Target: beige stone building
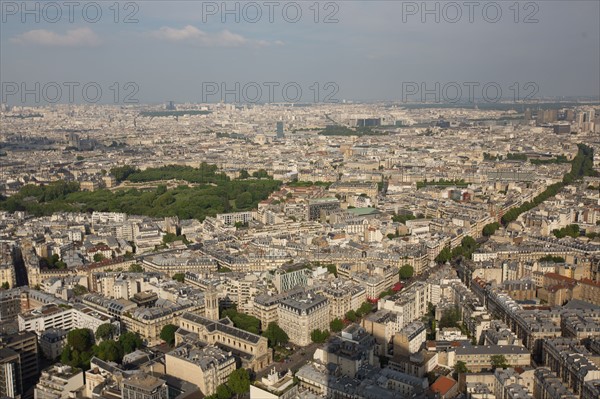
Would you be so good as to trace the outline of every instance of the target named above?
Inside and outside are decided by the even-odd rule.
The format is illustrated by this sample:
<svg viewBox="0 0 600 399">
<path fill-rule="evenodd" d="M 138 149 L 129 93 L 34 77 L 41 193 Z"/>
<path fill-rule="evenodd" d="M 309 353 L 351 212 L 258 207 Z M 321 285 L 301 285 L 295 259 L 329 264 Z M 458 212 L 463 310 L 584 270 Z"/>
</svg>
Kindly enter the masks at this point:
<svg viewBox="0 0 600 399">
<path fill-rule="evenodd" d="M 137 308 L 128 313 L 123 314 L 121 320 L 125 327 L 126 331 L 139 333 L 141 337 L 147 341 L 149 345 L 160 343 L 160 333 L 163 327 L 169 324 L 177 325 L 179 316 L 185 312 L 202 311 L 202 307 L 197 305 L 185 307 L 179 306 L 171 308 L 164 307 L 142 308 Z"/>
<path fill-rule="evenodd" d="M 11 288 L 15 287 L 16 283 L 16 278 L 14 269 L 13 265 L 0 265 L 0 285 L 3 285 L 8 284 L 8 288 Z"/>
<path fill-rule="evenodd" d="M 342 319 L 348 311 L 358 309 L 366 300 L 366 290 L 362 287 L 351 283 L 349 284 L 336 281 L 322 291 L 322 295 L 328 299 L 329 305 L 329 313 L 330 321 L 337 318 Z"/>
<path fill-rule="evenodd" d="M 330 316 L 329 315 L 329 302 L 324 296 L 308 294 L 305 296 L 286 299 L 280 302 L 278 309 L 278 324 L 288 335 L 290 342 L 301 346 L 305 346 L 311 344 L 311 331 L 318 329 L 323 331 L 329 329 Z"/>
<path fill-rule="evenodd" d="M 194 334 L 194 338 L 204 343 L 211 345 L 215 345 L 224 350 L 230 351 L 240 358 L 244 368 L 248 368 L 258 371 L 268 366 L 272 361 L 272 351 L 268 346 L 268 342 L 267 338 L 254 334 L 245 331 L 234 327 L 230 320 L 226 318 L 217 321 L 206 318 L 190 312 L 186 312 L 179 319 L 179 326 L 181 327 L 176 334 L 176 344 L 183 342 L 185 338 L 190 338 L 190 334 Z"/>
<path fill-rule="evenodd" d="M 507 363 L 512 367 L 526 367 L 531 365 L 531 354 L 527 347 L 511 345 L 480 345 L 482 346 L 461 347 L 456 349 L 448 354 L 448 366 L 452 367 L 459 361 L 463 361 L 468 369 L 474 372 L 492 369 L 492 356 L 497 355 L 503 355 Z"/>
<path fill-rule="evenodd" d="M 202 347 L 189 344 L 185 344 L 166 354 L 165 359 L 166 373 L 170 375 L 191 383 L 197 385 L 202 393 L 207 396 L 216 393 L 217 386 L 226 383 L 229 376 L 236 368 L 236 362 L 232 353 L 220 349 L 212 345 Z"/>
</svg>

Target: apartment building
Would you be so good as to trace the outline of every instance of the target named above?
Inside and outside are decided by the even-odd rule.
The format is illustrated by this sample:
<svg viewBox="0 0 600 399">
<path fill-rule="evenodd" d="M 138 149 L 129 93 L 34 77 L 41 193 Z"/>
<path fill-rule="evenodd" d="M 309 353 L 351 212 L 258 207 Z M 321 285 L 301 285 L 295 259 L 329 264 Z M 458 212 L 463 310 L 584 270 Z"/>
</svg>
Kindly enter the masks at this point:
<svg viewBox="0 0 600 399">
<path fill-rule="evenodd" d="M 288 298 L 301 297 L 309 293 L 315 293 L 321 289 L 317 287 L 296 287 L 288 291 L 277 294 L 273 294 L 269 292 L 268 293 L 256 295 L 253 299 L 251 305 L 252 309 L 251 314 L 261 320 L 261 325 L 263 329 L 267 327 L 270 322 L 278 322 L 278 310 L 280 302 Z"/>
<path fill-rule="evenodd" d="M 18 365 L 20 370 L 19 379 L 21 387 L 33 386 L 36 382 L 39 375 L 38 342 L 36 333 L 30 332 L 20 332 L 14 334 L 0 335 L 0 349 L 6 348 L 16 352 L 19 356 L 19 360 Z M 12 370 L 16 370 L 15 365 Z"/>
<path fill-rule="evenodd" d="M 558 339 L 546 340 L 543 346 L 543 358 L 547 367 L 555 373 L 575 395 L 581 395 L 584 386 L 586 382 L 600 379 L 600 370 L 595 363 L 590 360 L 591 354 L 577 339 L 559 338 Z"/>
<path fill-rule="evenodd" d="M 372 299 L 377 299 L 381 293 L 390 289 L 393 285 L 399 281 L 399 275 L 396 267 L 390 266 L 384 266 L 380 267 L 368 267 L 366 271 L 356 273 L 352 276 L 352 280 L 354 281 L 365 289 L 367 298 Z"/>
<path fill-rule="evenodd" d="M 308 280 L 311 270 L 303 268 L 298 270 L 286 271 L 281 269 L 277 269 L 274 276 L 273 281 L 275 287 L 279 293 L 286 292 L 298 286 L 305 286 L 308 284 Z"/>
<path fill-rule="evenodd" d="M 536 369 L 534 372 L 534 382 L 533 395 L 534 399 L 578 399 L 578 396 L 573 393 L 554 372 L 553 372 L 548 368 L 542 367 Z"/>
<path fill-rule="evenodd" d="M 86 328 L 95 332 L 98 327 L 103 324 L 114 322 L 114 318 L 82 304 L 75 304 L 74 307 L 66 306 L 58 306 L 54 304 L 47 304 L 18 316 L 19 329 L 22 331 L 32 331 L 41 336 L 46 330 L 55 329 L 69 331 L 74 328 Z"/>
<path fill-rule="evenodd" d="M 278 308 L 278 324 L 287 334 L 291 342 L 300 346 L 305 346 L 311 344 L 311 332 L 317 329 L 324 331 L 329 329 L 329 303 L 326 297 L 319 295 L 306 294 L 305 296 L 293 298 L 288 298 L 281 301 Z"/>
<path fill-rule="evenodd" d="M 195 273 L 209 273 L 216 272 L 218 267 L 216 260 L 209 256 L 202 256 L 188 252 L 161 254 L 149 257 L 145 257 L 142 263 L 145 270 L 147 271 L 164 273 L 171 278 L 174 274 L 190 272 Z"/>
<path fill-rule="evenodd" d="M 39 382 L 35 385 L 34 395 L 35 399 L 65 399 L 73 397 L 76 391 L 80 390 L 84 385 L 84 373 L 78 369 L 74 369 L 69 366 L 58 363 L 42 371 Z"/>
<path fill-rule="evenodd" d="M 123 380 L 122 391 L 122 399 L 168 399 L 168 388 L 165 380 L 143 373 L 136 373 Z"/>
<path fill-rule="evenodd" d="M 378 303 L 378 308 L 391 311 L 399 315 L 402 319 L 400 323 L 401 327 L 413 321 L 418 319 L 427 313 L 428 309 L 428 303 L 436 304 L 440 301 L 438 292 L 437 298 L 434 298 L 434 290 L 431 288 L 437 285 L 418 281 L 401 291 L 391 296 L 380 299 Z"/>
<path fill-rule="evenodd" d="M 395 334 L 393 338 L 393 352 L 394 356 L 409 356 L 419 352 L 423 346 L 426 340 L 426 328 L 424 323 L 418 320 L 416 320 L 408 324 Z"/>
<path fill-rule="evenodd" d="M 2 348 L 0 351 L 0 397 L 16 398 L 20 398 L 23 391 L 21 380 L 20 355 L 10 348 Z"/>
<path fill-rule="evenodd" d="M 0 285 L 4 285 L 6 284 L 10 287 L 16 287 L 16 280 L 15 269 L 13 264 L 0 264 Z"/>
<path fill-rule="evenodd" d="M 322 290 L 321 293 L 329 302 L 329 317 L 331 321 L 337 318 L 344 319 L 345 315 L 348 311 L 358 309 L 367 299 L 366 290 L 361 286 L 348 282 L 344 282 L 340 280 L 336 280 Z"/>
<path fill-rule="evenodd" d="M 240 356 L 243 368 L 248 368 L 258 371 L 268 366 L 272 361 L 272 351 L 268 346 L 268 340 L 264 337 L 244 331 L 233 326 L 227 318 L 215 321 L 193 313 L 186 312 L 179 319 L 179 324 L 180 328 L 176 336 L 176 344 L 181 343 L 185 337 L 192 333 L 199 341 L 210 345 L 214 345 L 226 351 L 230 351 L 236 354 L 243 354 Z"/>
<path fill-rule="evenodd" d="M 73 316 L 74 308 L 66 307 L 60 307 L 54 304 L 48 304 L 19 315 L 18 317 L 19 331 L 29 331 L 34 332 L 39 335 L 48 329 L 53 328 L 69 330 L 74 329 Z"/>
<path fill-rule="evenodd" d="M 204 346 L 198 346 L 190 344 L 185 344 L 170 352 L 165 355 L 165 363 L 166 373 L 170 375 L 191 383 L 197 385 L 202 393 L 207 396 L 216 393 L 217 386 L 226 383 L 230 374 L 236 369 L 236 363 L 235 358 L 231 352 L 227 352 L 212 345 Z"/>
<path fill-rule="evenodd" d="M 11 321 L 16 319 L 21 310 L 21 289 L 12 289 L 0 291 L 0 322 L 4 322 Z"/>
<path fill-rule="evenodd" d="M 378 366 L 379 362 L 375 354 L 375 341 L 373 337 L 366 332 L 363 328 L 356 324 L 351 324 L 342 331 L 339 337 L 334 337 L 322 348 L 318 348 L 315 352 L 313 359 L 323 364 L 327 364 L 331 363 L 339 366 L 341 374 L 352 377 L 356 375 L 361 368 L 367 365 L 374 366 Z"/>
<path fill-rule="evenodd" d="M 595 399 L 599 397 L 600 397 L 600 380 L 591 380 L 593 381 L 588 381 L 584 384 L 583 389 L 581 395 L 581 399 Z M 570 399 L 572 398 L 567 398 Z"/>
<path fill-rule="evenodd" d="M 485 346 L 477 346 L 459 347 L 448 353 L 448 362 L 449 366 L 454 366 L 457 362 L 461 361 L 465 363 L 467 368 L 475 372 L 492 369 L 492 363 L 491 358 L 495 355 L 503 355 L 506 359 L 507 363 L 514 367 L 523 367 L 531 365 L 531 354 L 525 347 L 510 345 L 506 346 L 502 345 L 487 345 Z"/>
<path fill-rule="evenodd" d="M 233 225 L 236 223 L 248 224 L 247 223 L 252 220 L 252 212 L 237 212 L 233 213 L 217 214 L 216 217 L 217 220 L 222 222 L 227 225 Z"/>
<path fill-rule="evenodd" d="M 65 346 L 68 333 L 67 330 L 51 328 L 47 330 L 42 333 L 39 339 L 39 345 L 42 352 L 44 356 L 48 359 L 53 360 L 58 358 L 61 354 Z"/>
<path fill-rule="evenodd" d="M 128 313 L 124 314 L 121 319 L 126 331 L 138 333 L 150 345 L 161 342 L 160 335 L 162 328 L 169 324 L 177 324 L 178 317 L 186 311 L 195 311 L 188 306 L 182 306 L 171 304 L 173 306 L 160 307 L 158 306 L 150 308 L 137 308 Z"/>
<path fill-rule="evenodd" d="M 393 350 L 392 340 L 394 336 L 402 327 L 402 316 L 394 312 L 387 310 L 381 310 L 363 317 L 361 324 L 365 330 L 375 338 L 376 344 L 375 350 L 377 355 L 382 356 L 391 355 L 393 354 L 392 350 Z"/>
<path fill-rule="evenodd" d="M 311 221 L 318 220 L 323 220 L 331 213 L 340 210 L 340 201 L 335 198 L 316 198 L 308 200 L 307 220 Z"/>
</svg>

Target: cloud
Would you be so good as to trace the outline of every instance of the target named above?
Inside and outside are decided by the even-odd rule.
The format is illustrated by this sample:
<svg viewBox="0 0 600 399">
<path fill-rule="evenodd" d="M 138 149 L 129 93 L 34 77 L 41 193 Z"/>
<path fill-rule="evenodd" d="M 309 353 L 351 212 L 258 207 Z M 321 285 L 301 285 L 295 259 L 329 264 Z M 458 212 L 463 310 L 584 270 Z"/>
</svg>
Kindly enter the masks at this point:
<svg viewBox="0 0 600 399">
<path fill-rule="evenodd" d="M 16 36 L 10 39 L 11 42 L 19 44 L 29 44 L 47 46 L 69 47 L 88 46 L 98 46 L 101 42 L 100 38 L 88 27 L 84 27 L 68 30 L 63 34 L 58 33 L 48 30 L 43 29 L 35 30 L 31 30 Z"/>
<path fill-rule="evenodd" d="M 155 31 L 150 32 L 150 36 L 157 39 L 175 42 L 186 42 L 206 47 L 230 47 L 253 46 L 264 47 L 272 44 L 264 40 L 253 40 L 227 30 L 215 33 L 207 33 L 191 25 L 187 25 L 180 29 L 169 27 L 162 27 Z M 284 44 L 281 42 L 276 42 L 276 44 Z"/>
</svg>

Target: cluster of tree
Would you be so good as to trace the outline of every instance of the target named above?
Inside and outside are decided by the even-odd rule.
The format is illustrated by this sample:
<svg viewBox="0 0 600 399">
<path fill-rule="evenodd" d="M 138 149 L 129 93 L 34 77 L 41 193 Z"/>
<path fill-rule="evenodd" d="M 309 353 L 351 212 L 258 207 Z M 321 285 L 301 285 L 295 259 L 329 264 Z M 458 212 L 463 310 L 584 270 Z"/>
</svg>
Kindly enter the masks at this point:
<svg viewBox="0 0 600 399">
<path fill-rule="evenodd" d="M 259 169 L 259 170 L 252 173 L 252 177 L 260 179 L 268 179 L 272 177 L 270 176 L 269 176 L 267 171 L 264 169 Z"/>
<path fill-rule="evenodd" d="M 486 152 L 483 153 L 484 160 L 492 161 L 501 160 L 503 159 L 502 155 L 498 155 L 494 156 Z"/>
<path fill-rule="evenodd" d="M 85 370 L 89 369 L 89 364 L 92 356 L 92 352 L 91 350 L 94 344 L 94 337 L 92 331 L 88 329 L 73 329 L 67 335 L 67 342 L 61 354 L 61 363 Z"/>
<path fill-rule="evenodd" d="M 328 273 L 333 274 L 337 279 L 338 275 L 337 269 L 336 265 L 332 264 L 328 264 L 324 266 L 327 268 L 328 272 Z"/>
<path fill-rule="evenodd" d="M 5 290 L 10 289 L 10 283 L 6 281 L 2 283 L 0 287 L 1 288 Z"/>
<path fill-rule="evenodd" d="M 241 368 L 236 370 L 229 375 L 227 383 L 219 385 L 216 390 L 215 394 L 208 396 L 204 399 L 230 399 L 234 395 L 238 396 L 244 394 L 248 392 L 250 388 L 250 378 L 249 374 L 246 369 Z"/>
<path fill-rule="evenodd" d="M 441 318 L 439 322 L 439 328 L 453 327 L 460 328 L 459 322 L 461 319 L 460 313 L 458 307 L 453 307 L 444 310 Z"/>
<path fill-rule="evenodd" d="M 565 261 L 565 259 L 563 257 L 550 255 L 547 255 L 538 259 L 541 262 L 545 262 L 564 263 Z"/>
<path fill-rule="evenodd" d="M 452 253 L 449 247 L 445 246 L 436 257 L 434 260 L 439 263 L 445 263 L 451 260 L 452 256 Z"/>
<path fill-rule="evenodd" d="M 411 265 L 405 264 L 399 270 L 399 276 L 401 280 L 405 280 L 410 278 L 412 277 L 414 273 L 414 269 Z"/>
<path fill-rule="evenodd" d="M 597 174 L 593 169 L 593 148 L 583 144 L 578 144 L 578 153 L 571 163 L 571 170 L 563 178 L 562 182 L 553 184 L 547 187 L 547 189 L 534 198 L 531 202 L 527 202 L 518 207 L 511 209 L 502 216 L 502 223 L 505 225 L 517 219 L 521 214 L 534 208 L 549 198 L 555 196 L 566 185 L 570 184 L 584 176 L 596 176 Z"/>
<path fill-rule="evenodd" d="M 566 156 L 562 155 L 556 156 L 558 157 L 547 159 L 530 159 L 530 162 L 535 165 L 555 164 L 568 163 L 569 163 L 569 161 Z"/>
<path fill-rule="evenodd" d="M 144 271 L 143 265 L 136 263 L 129 265 L 128 271 L 131 272 L 135 273 L 139 273 Z"/>
<path fill-rule="evenodd" d="M 463 361 L 459 361 L 455 364 L 454 369 L 455 373 L 458 374 L 462 374 L 470 372 L 470 370 L 466 367 L 466 363 Z"/>
<path fill-rule="evenodd" d="M 353 310 L 348 311 L 345 315 L 345 319 L 349 321 L 350 322 L 354 322 L 365 315 L 369 313 L 373 310 L 373 305 L 369 302 L 365 302 L 356 310 L 357 311 Z"/>
<path fill-rule="evenodd" d="M 95 334 L 95 338 L 98 340 L 106 340 L 113 339 L 116 333 L 117 333 L 117 329 L 116 326 L 110 323 L 104 323 L 98 327 Z"/>
<path fill-rule="evenodd" d="M 571 163 L 572 165 L 571 171 L 563 177 L 563 183 L 570 184 L 584 176 L 598 176 L 598 173 L 593 169 L 594 149 L 584 144 L 578 144 L 579 149 L 578 153 Z"/>
<path fill-rule="evenodd" d="M 215 165 L 210 165 L 204 162 L 197 168 L 180 165 L 171 165 L 155 168 L 149 168 L 142 171 L 137 171 L 127 176 L 127 180 L 133 182 L 149 182 L 165 180 L 183 180 L 192 183 L 217 183 L 229 180 L 225 173 L 218 173 L 218 167 Z"/>
<path fill-rule="evenodd" d="M 328 339 L 330 335 L 329 331 L 326 330 L 322 331 L 320 329 L 316 329 L 311 332 L 311 339 L 313 343 L 324 343 Z"/>
<path fill-rule="evenodd" d="M 518 207 L 511 209 L 504 214 L 501 219 L 503 224 L 506 225 L 511 222 L 516 220 L 521 214 L 530 210 L 541 204 L 543 202 L 557 194 L 564 186 L 564 184 L 559 182 L 549 186 L 541 193 L 534 198 L 533 201 L 524 203 Z"/>
<path fill-rule="evenodd" d="M 183 273 L 177 273 L 173 275 L 172 279 L 181 283 L 183 283 L 185 279 L 185 274 Z"/>
<path fill-rule="evenodd" d="M 510 153 L 508 153 L 506 157 L 507 160 L 511 160 L 526 161 L 528 160 L 528 158 L 526 154 Z"/>
<path fill-rule="evenodd" d="M 217 132 L 216 135 L 217 138 L 229 138 L 231 139 L 244 141 L 248 142 L 248 138 L 242 134 L 233 133 Z"/>
<path fill-rule="evenodd" d="M 40 259 L 40 267 L 50 269 L 66 269 L 67 267 L 66 263 L 61 260 L 58 254 L 54 254 L 51 256 L 46 257 Z"/>
<path fill-rule="evenodd" d="M 428 330 L 426 338 L 428 340 L 435 340 L 436 338 L 436 331 L 437 321 L 435 317 L 436 307 L 430 302 L 428 302 L 428 311 L 426 315 L 427 321 L 428 319 Z"/>
<path fill-rule="evenodd" d="M 139 335 L 129 332 L 124 333 L 120 335 L 118 341 L 112 339 L 116 331 L 108 326 L 100 325 L 97 331 L 97 338 L 103 340 L 94 346 L 94 335 L 90 329 L 75 329 L 70 331 L 67 336 L 67 342 L 61 354 L 60 359 L 61 363 L 85 370 L 89 369 L 92 356 L 95 356 L 103 360 L 120 363 L 124 355 L 132 352 L 141 347 L 143 343 Z"/>
<path fill-rule="evenodd" d="M 110 171 L 111 175 L 119 182 L 125 181 L 130 175 L 139 172 L 139 169 L 129 165 L 124 165 L 126 166 L 110 168 Z"/>
<path fill-rule="evenodd" d="M 268 339 L 268 343 L 269 347 L 274 348 L 278 346 L 287 344 L 289 342 L 289 338 L 285 331 L 279 327 L 276 322 L 270 322 L 265 330 L 262 335 Z"/>
<path fill-rule="evenodd" d="M 72 291 L 74 296 L 80 296 L 88 293 L 88 289 L 86 287 L 79 284 L 76 284 L 73 288 L 73 290 Z"/>
<path fill-rule="evenodd" d="M 454 248 L 451 253 L 452 258 L 455 258 L 461 256 L 465 258 L 470 259 L 473 253 L 478 247 L 477 241 L 470 236 L 465 236 L 461 241 L 461 245 Z"/>
<path fill-rule="evenodd" d="M 166 342 L 169 346 L 173 346 L 175 342 L 175 332 L 177 331 L 178 327 L 172 324 L 166 324 L 162 329 L 159 336 L 162 340 Z"/>
<path fill-rule="evenodd" d="M 166 233 L 163 237 L 163 243 L 166 244 L 172 243 L 176 241 L 181 241 L 185 244 L 186 244 L 190 243 L 184 235 L 179 236 L 173 233 Z"/>
<path fill-rule="evenodd" d="M 311 181 L 299 181 L 295 179 L 288 183 L 287 184 L 288 186 L 293 187 L 304 187 L 319 186 L 327 188 L 333 183 L 328 182 L 316 181 L 315 182 Z"/>
<path fill-rule="evenodd" d="M 439 263 L 444 263 L 458 257 L 471 258 L 472 254 L 478 247 L 477 243 L 471 236 L 465 236 L 461 241 L 461 245 L 456 247 L 452 250 L 448 247 L 444 247 L 440 252 L 434 260 Z"/>
<path fill-rule="evenodd" d="M 229 317 L 232 321 L 235 327 L 239 328 L 254 334 L 260 334 L 260 320 L 253 316 L 238 312 L 236 308 L 230 308 L 222 311 L 222 317 Z"/>
<path fill-rule="evenodd" d="M 385 236 L 389 239 L 392 240 L 396 238 L 399 238 L 401 235 L 398 228 L 397 228 L 395 232 L 396 233 L 389 233 Z"/>
<path fill-rule="evenodd" d="M 411 213 L 404 213 L 402 214 L 394 214 L 392 217 L 392 221 L 398 223 L 402 223 L 404 224 L 409 220 L 421 219 L 424 218 L 424 215 L 419 213 L 420 214 L 415 215 Z"/>
<path fill-rule="evenodd" d="M 62 181 L 58 181 L 47 185 L 37 185 L 29 184 L 24 186 L 20 189 L 18 194 L 23 198 L 31 201 L 42 202 L 50 202 L 56 200 L 63 199 L 71 193 L 77 192 L 80 188 L 79 183 Z"/>
<path fill-rule="evenodd" d="M 388 133 L 373 130 L 367 127 L 358 127 L 354 129 L 345 126 L 337 125 L 328 125 L 325 129 L 318 133 L 321 135 L 328 136 L 364 136 L 381 135 L 385 135 Z"/>
<path fill-rule="evenodd" d="M 497 355 L 491 355 L 490 359 L 491 363 L 493 369 L 500 368 L 504 369 L 510 367 L 505 356 L 501 354 Z"/>
<path fill-rule="evenodd" d="M 486 224 L 483 229 L 482 233 L 485 237 L 489 237 L 493 235 L 500 227 L 501 226 L 498 222 L 494 222 L 492 223 Z"/>
<path fill-rule="evenodd" d="M 334 332 L 339 332 L 343 329 L 345 325 L 342 319 L 336 318 L 330 322 L 330 330 Z"/>
<path fill-rule="evenodd" d="M 557 238 L 563 238 L 567 236 L 574 238 L 576 238 L 580 236 L 580 229 L 578 225 L 576 224 L 571 224 L 567 226 L 560 229 L 556 229 L 552 230 L 553 235 Z"/>
<path fill-rule="evenodd" d="M 169 190 L 162 186 L 152 189 L 124 189 L 113 192 L 108 190 L 70 192 L 58 197 L 38 192 L 38 197 L 30 197 L 30 186 L 25 186 L 15 195 L 0 200 L 0 208 L 9 212 L 24 211 L 37 216 L 49 215 L 55 212 L 84 212 L 101 211 L 122 212 L 153 217 L 177 216 L 181 219 L 194 219 L 203 220 L 207 216 L 214 216 L 218 213 L 249 210 L 255 208 L 259 202 L 267 198 L 274 191 L 279 189 L 281 182 L 269 179 L 255 180 L 234 180 L 223 179 L 213 185 L 203 185 L 195 187 L 182 186 Z M 65 184 L 57 182 L 44 187 L 52 187 Z M 35 186 L 37 191 L 43 190 Z"/>
</svg>

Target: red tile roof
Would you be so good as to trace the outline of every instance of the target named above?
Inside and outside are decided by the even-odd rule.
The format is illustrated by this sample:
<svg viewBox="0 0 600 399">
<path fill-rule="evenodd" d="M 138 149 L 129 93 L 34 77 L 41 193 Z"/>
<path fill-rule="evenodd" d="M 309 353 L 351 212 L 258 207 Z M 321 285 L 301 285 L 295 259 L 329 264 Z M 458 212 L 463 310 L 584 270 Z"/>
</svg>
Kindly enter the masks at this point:
<svg viewBox="0 0 600 399">
<path fill-rule="evenodd" d="M 450 378 L 444 376 L 440 376 L 430 387 L 433 392 L 436 392 L 442 394 L 440 395 L 445 395 L 453 388 L 456 383 L 456 381 Z"/>
</svg>

